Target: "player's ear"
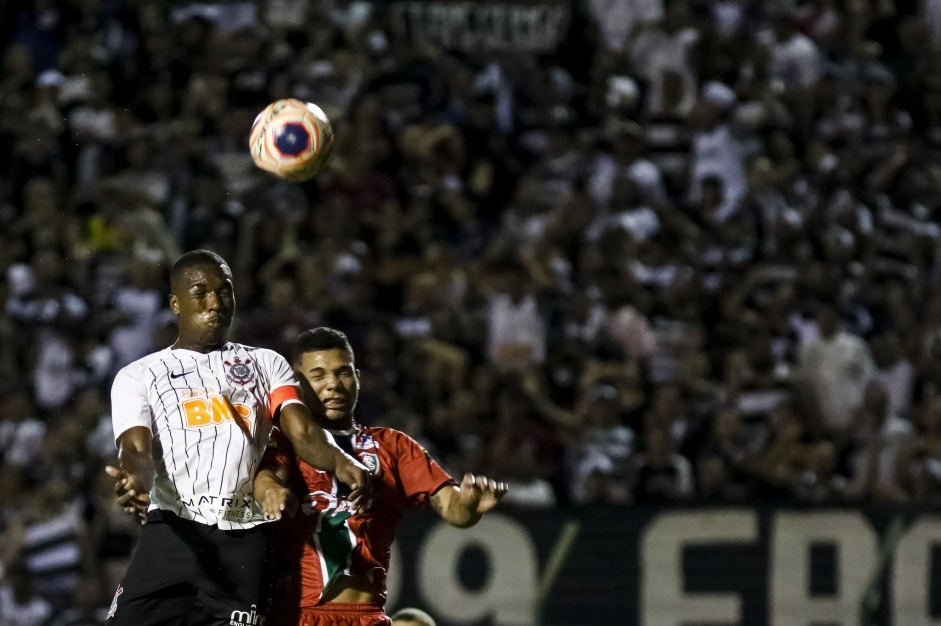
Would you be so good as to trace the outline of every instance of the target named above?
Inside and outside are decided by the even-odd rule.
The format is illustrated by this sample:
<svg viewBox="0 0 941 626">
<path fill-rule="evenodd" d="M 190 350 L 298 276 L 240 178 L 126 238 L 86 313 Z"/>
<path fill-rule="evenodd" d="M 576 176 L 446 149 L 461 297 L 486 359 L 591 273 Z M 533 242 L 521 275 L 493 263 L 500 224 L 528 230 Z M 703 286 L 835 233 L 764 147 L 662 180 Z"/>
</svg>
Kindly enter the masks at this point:
<svg viewBox="0 0 941 626">
<path fill-rule="evenodd" d="M 176 295 L 171 293 L 168 300 L 171 309 L 174 314 L 178 315 L 180 314 L 179 307 L 179 303 L 178 299 Z"/>
</svg>

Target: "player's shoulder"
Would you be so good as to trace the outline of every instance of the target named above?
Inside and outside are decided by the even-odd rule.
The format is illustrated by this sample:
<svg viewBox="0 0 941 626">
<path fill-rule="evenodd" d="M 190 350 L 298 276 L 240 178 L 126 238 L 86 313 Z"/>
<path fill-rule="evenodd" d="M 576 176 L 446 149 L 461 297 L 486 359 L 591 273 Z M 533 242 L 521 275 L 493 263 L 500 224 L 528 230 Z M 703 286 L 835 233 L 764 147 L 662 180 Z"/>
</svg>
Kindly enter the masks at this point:
<svg viewBox="0 0 941 626">
<path fill-rule="evenodd" d="M 264 364 L 286 361 L 285 357 L 276 351 L 271 349 L 243 344 L 231 342 L 227 345 L 227 349 L 245 353 L 257 362 Z"/>
<path fill-rule="evenodd" d="M 393 439 L 400 435 L 405 434 L 393 428 L 373 426 L 361 426 L 360 429 L 361 434 L 371 437 L 376 440 Z"/>
<path fill-rule="evenodd" d="M 365 426 L 361 431 L 363 435 L 370 437 L 382 447 L 420 446 L 416 440 L 404 432 L 393 428 L 383 427 Z"/>
<path fill-rule="evenodd" d="M 158 372 L 162 373 L 165 366 L 166 359 L 171 357 L 169 348 L 163 349 L 146 355 L 122 367 L 117 373 L 116 378 L 123 377 L 140 378 L 143 376 L 149 376 L 154 372 Z"/>
</svg>

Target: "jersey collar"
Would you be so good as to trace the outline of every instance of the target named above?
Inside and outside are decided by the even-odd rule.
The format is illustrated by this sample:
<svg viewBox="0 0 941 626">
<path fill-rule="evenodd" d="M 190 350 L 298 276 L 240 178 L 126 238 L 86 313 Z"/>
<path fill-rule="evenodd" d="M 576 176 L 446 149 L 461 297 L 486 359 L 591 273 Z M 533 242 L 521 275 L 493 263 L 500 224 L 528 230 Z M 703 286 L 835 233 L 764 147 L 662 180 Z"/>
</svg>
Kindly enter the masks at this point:
<svg viewBox="0 0 941 626">
<path fill-rule="evenodd" d="M 342 430 L 334 429 L 324 429 L 332 435 L 335 436 L 348 436 L 356 434 L 359 430 L 358 425 L 354 424 L 352 428 Z"/>
</svg>

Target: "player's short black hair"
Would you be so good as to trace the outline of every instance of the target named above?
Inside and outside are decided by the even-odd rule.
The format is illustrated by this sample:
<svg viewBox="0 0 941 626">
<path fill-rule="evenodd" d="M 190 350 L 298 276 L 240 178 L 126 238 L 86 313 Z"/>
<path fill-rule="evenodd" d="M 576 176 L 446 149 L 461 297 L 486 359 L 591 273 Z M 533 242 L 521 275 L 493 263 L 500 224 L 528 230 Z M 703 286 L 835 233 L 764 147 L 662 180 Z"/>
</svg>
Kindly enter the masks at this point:
<svg viewBox="0 0 941 626">
<path fill-rule="evenodd" d="M 209 250 L 203 249 L 198 249 L 186 253 L 179 257 L 173 265 L 170 273 L 171 291 L 175 292 L 180 280 L 187 270 L 196 267 L 211 265 L 220 266 L 227 275 L 231 278 L 232 274 L 231 270 L 227 262 L 218 254 Z"/>
<path fill-rule="evenodd" d="M 393 621 L 400 620 L 414 622 L 423 626 L 437 626 L 434 620 L 428 613 L 416 608 L 405 608 L 398 611 L 390 617 Z"/>
<path fill-rule="evenodd" d="M 343 332 L 333 328 L 325 327 L 318 327 L 302 332 L 295 340 L 292 351 L 292 359 L 296 364 L 305 353 L 338 349 L 347 352 L 352 359 L 354 355 L 352 347 L 347 337 Z"/>
</svg>

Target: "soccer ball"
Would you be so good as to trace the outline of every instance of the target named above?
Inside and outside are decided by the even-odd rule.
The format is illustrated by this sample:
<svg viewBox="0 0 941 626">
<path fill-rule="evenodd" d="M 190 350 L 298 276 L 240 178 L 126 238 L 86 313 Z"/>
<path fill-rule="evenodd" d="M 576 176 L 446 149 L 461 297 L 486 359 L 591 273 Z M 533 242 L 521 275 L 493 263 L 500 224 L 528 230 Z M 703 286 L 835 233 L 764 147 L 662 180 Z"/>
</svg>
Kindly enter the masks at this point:
<svg viewBox="0 0 941 626">
<path fill-rule="evenodd" d="M 332 149 L 333 133 L 330 121 L 318 106 L 292 98 L 278 100 L 270 104 L 256 117 L 251 130 L 249 142 L 251 156 L 258 167 L 289 181 L 302 182 L 310 179 L 323 169 L 329 158 Z"/>
</svg>

